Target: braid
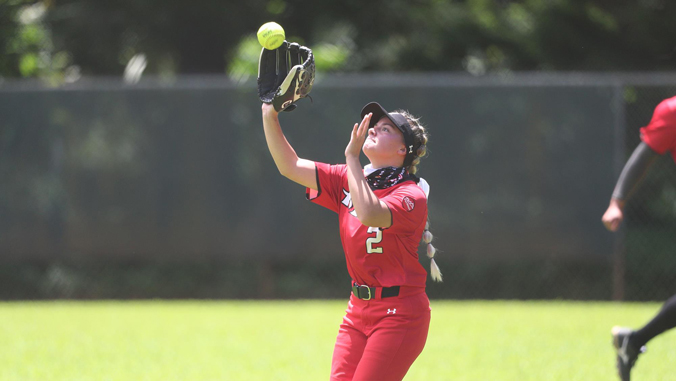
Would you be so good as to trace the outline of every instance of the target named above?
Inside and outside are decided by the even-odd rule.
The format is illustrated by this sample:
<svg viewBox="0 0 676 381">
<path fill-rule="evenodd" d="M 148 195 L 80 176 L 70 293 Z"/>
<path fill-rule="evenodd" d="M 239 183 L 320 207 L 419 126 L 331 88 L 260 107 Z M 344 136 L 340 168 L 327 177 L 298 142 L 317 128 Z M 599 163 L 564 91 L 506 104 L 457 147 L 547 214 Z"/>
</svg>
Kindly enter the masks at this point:
<svg viewBox="0 0 676 381">
<path fill-rule="evenodd" d="M 422 158 L 427 155 L 427 144 L 429 137 L 429 135 L 425 127 L 420 123 L 420 119 L 415 117 L 408 112 L 403 110 L 398 110 L 393 112 L 403 115 L 409 123 L 414 134 L 414 145 L 418 145 L 415 157 L 410 166 L 407 167 L 407 171 L 411 174 L 415 174 Z M 431 259 L 430 268 L 430 274 L 433 280 L 440 282 L 442 281 L 442 274 L 434 259 L 436 249 L 431 243 L 433 236 L 429 229 L 429 218 L 426 222 L 423 234 L 422 239 L 427 245 L 427 257 Z"/>
<path fill-rule="evenodd" d="M 436 249 L 431 243 L 433 236 L 429 229 L 429 218 L 426 223 L 422 238 L 423 242 L 427 243 L 427 257 L 431 259 L 430 268 L 430 274 L 433 280 L 440 282 L 442 281 L 442 274 L 439 268 L 434 259 Z"/>
</svg>

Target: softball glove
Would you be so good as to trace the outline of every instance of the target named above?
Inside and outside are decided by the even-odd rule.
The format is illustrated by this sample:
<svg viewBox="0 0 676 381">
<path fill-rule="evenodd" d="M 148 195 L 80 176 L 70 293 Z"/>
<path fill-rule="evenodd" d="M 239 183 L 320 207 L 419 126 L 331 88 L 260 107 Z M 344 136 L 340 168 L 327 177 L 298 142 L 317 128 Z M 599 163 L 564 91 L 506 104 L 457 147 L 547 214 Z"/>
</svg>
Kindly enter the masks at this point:
<svg viewBox="0 0 676 381">
<path fill-rule="evenodd" d="M 280 47 L 274 50 L 262 49 L 259 60 L 258 73 L 258 94 L 262 102 L 273 104 L 276 111 L 291 111 L 296 108 L 295 102 L 302 98 L 307 97 L 312 88 L 315 76 L 315 65 L 312 50 L 297 43 L 290 43 L 285 40 Z"/>
</svg>

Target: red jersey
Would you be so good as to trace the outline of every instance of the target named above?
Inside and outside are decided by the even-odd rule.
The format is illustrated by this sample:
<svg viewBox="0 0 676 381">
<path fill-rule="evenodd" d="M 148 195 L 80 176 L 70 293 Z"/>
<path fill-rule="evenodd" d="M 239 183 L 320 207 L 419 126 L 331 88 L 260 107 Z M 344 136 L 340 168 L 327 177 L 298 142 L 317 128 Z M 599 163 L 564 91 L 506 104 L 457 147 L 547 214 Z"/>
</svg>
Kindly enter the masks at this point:
<svg viewBox="0 0 676 381">
<path fill-rule="evenodd" d="M 659 154 L 663 154 L 669 151 L 676 162 L 676 96 L 662 101 L 655 109 L 652 119 L 648 125 L 640 129 L 641 135 L 641 139 L 652 149 Z"/>
<path fill-rule="evenodd" d="M 425 287 L 427 273 L 418 260 L 417 250 L 421 240 L 427 218 L 427 200 L 424 192 L 414 181 L 404 181 L 389 188 L 375 190 L 374 194 L 388 206 L 392 215 L 392 225 L 388 228 L 376 228 L 363 225 L 356 216 L 349 191 L 346 165 L 330 165 L 316 162 L 318 192 L 307 188 L 306 196 L 309 200 L 338 213 L 341 240 L 346 259 L 348 272 L 355 283 L 372 287 L 389 287 L 394 286 Z"/>
</svg>

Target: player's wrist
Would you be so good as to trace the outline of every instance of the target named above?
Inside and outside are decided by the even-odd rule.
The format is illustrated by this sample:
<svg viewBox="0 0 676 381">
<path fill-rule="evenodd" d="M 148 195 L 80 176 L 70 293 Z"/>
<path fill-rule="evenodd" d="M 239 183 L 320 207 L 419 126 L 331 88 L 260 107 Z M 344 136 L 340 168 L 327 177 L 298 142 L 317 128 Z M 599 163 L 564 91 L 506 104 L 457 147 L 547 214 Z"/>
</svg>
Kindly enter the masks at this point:
<svg viewBox="0 0 676 381">
<path fill-rule="evenodd" d="M 273 105 L 269 103 L 262 103 L 261 109 L 262 107 L 262 113 L 266 116 L 274 116 L 278 115 L 278 111 L 276 111 Z"/>
<path fill-rule="evenodd" d="M 621 210 L 623 210 L 625 205 L 625 201 L 617 198 L 612 197 L 610 203 L 610 207 L 615 207 Z"/>
<path fill-rule="evenodd" d="M 347 152 L 345 153 L 346 159 L 346 164 L 350 165 L 351 164 L 355 164 L 360 167 L 361 167 L 361 164 L 359 160 L 359 154 L 356 154 Z"/>
</svg>

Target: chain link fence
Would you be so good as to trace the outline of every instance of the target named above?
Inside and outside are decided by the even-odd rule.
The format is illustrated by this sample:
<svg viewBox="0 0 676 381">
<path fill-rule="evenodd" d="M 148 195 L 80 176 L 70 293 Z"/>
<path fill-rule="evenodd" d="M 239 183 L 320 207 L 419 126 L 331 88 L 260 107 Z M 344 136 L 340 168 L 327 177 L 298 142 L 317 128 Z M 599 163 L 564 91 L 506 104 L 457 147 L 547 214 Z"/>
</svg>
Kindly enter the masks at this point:
<svg viewBox="0 0 676 381">
<path fill-rule="evenodd" d="M 304 189 L 279 176 L 266 146 L 260 119 L 260 107 L 253 83 L 234 84 L 222 78 L 189 77 L 169 83 L 147 80 L 130 87 L 113 80 L 96 79 L 53 90 L 25 82 L 0 84 L 0 237 L 0 299 L 78 298 L 345 298 L 349 293 L 349 282 L 338 234 L 336 215 L 304 200 Z M 607 299 L 662 300 L 675 292 L 676 165 L 667 156 L 654 166 L 628 204 L 626 226 L 618 235 L 606 232 L 600 221 L 621 168 L 638 141 L 638 129 L 647 124 L 656 104 L 676 91 L 676 76 L 669 74 L 643 75 L 580 74 L 523 74 L 480 78 L 450 74 L 377 74 L 318 77 L 311 101 L 302 100 L 297 111 L 281 115 L 282 126 L 300 157 L 340 164 L 350 130 L 364 104 L 375 99 L 388 108 L 407 108 L 430 129 L 429 156 L 420 165 L 420 173 L 432 186 L 428 209 L 445 282 L 427 285 L 433 298 Z"/>
</svg>

